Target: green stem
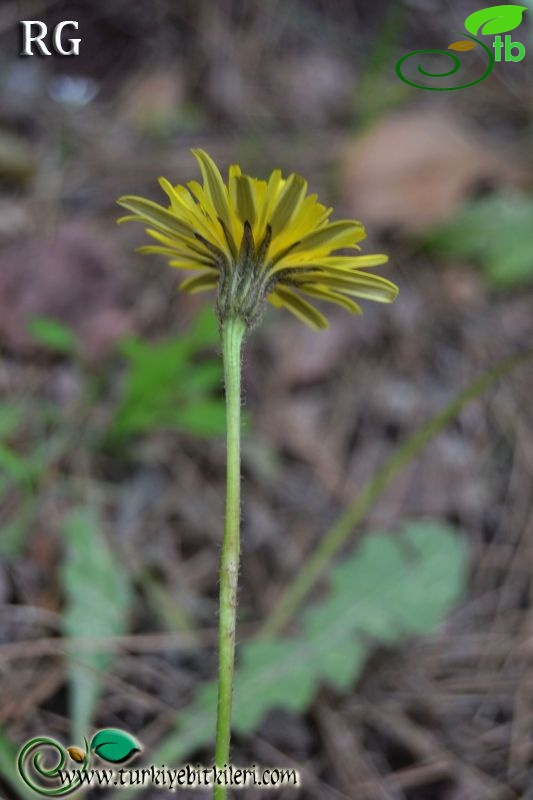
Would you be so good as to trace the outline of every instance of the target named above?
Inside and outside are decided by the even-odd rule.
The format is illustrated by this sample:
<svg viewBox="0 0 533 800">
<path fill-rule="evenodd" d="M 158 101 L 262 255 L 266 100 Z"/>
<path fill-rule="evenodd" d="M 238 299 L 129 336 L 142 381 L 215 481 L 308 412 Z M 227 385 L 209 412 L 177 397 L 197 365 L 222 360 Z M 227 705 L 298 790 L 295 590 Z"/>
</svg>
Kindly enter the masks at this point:
<svg viewBox="0 0 533 800">
<path fill-rule="evenodd" d="M 218 768 L 222 768 L 228 763 L 230 750 L 231 716 L 234 664 L 237 597 L 240 543 L 240 421 L 241 399 L 241 350 L 246 326 L 240 319 L 229 319 L 222 325 L 222 351 L 224 366 L 227 424 L 227 470 L 225 526 L 220 565 L 219 649 L 219 670 L 215 762 Z M 226 787 L 214 786 L 213 800 L 224 800 L 226 796 Z"/>
<path fill-rule="evenodd" d="M 317 548 L 300 569 L 296 577 L 283 594 L 260 631 L 260 636 L 267 637 L 277 635 L 292 618 L 303 602 L 316 582 L 325 572 L 331 560 L 340 550 L 374 504 L 396 477 L 426 446 L 436 436 L 457 416 L 468 403 L 480 396 L 497 380 L 505 376 L 516 367 L 533 357 L 533 351 L 526 352 L 504 359 L 472 382 L 465 390 L 460 393 L 442 410 L 412 434 L 363 487 L 360 493 L 320 542 Z"/>
</svg>

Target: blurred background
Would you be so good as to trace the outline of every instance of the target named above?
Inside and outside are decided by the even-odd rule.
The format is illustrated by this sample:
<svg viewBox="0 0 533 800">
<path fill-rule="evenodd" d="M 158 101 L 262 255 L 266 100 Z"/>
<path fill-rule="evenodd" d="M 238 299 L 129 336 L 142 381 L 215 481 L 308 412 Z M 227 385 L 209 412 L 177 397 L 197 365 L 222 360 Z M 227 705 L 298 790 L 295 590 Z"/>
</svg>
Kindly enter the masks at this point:
<svg viewBox="0 0 533 800">
<path fill-rule="evenodd" d="M 116 226 L 118 195 L 139 194 L 161 201 L 157 176 L 179 183 L 198 178 L 190 147 L 203 146 L 223 168 L 238 161 L 245 171 L 264 178 L 274 167 L 302 173 L 337 217 L 361 218 L 368 230 L 364 251 L 390 253 L 386 273 L 402 290 L 394 306 L 367 306 L 362 319 L 332 310 L 330 330 L 315 334 L 282 312 L 270 312 L 248 341 L 244 365 L 246 425 L 239 646 L 244 650 L 333 524 L 398 447 L 477 376 L 503 358 L 531 346 L 533 330 L 532 42 L 527 19 L 512 35 L 527 46 L 523 62 L 497 64 L 487 81 L 454 93 L 422 91 L 403 84 L 394 73 L 397 59 L 414 49 L 449 46 L 478 4 L 468 1 L 269 0 L 240 3 L 223 0 L 1 1 L 0 6 L 0 640 L 0 795 L 7 800 L 29 796 L 14 772 L 16 751 L 29 737 L 47 734 L 74 745 L 101 726 L 123 727 L 142 741 L 146 761 L 212 763 L 212 741 L 202 728 L 197 690 L 216 675 L 217 568 L 224 509 L 224 411 L 216 325 L 207 299 L 178 295 L 179 276 L 160 259 L 135 253 L 144 238 L 141 226 Z M 262 797 L 376 800 L 502 800 L 531 797 L 533 741 L 533 431 L 531 366 L 523 366 L 469 405 L 391 482 L 307 600 L 316 617 L 315 638 L 304 648 L 305 625 L 295 613 L 283 630 L 293 684 L 269 652 L 250 651 L 245 666 L 264 714 L 251 721 L 238 706 L 232 763 L 298 767 L 304 786 L 260 792 Z M 400 561 L 390 576 L 375 556 L 362 566 L 354 545 L 412 525 L 441 526 L 464 544 L 463 562 L 445 548 L 425 589 Z M 20 19 L 79 21 L 80 57 L 20 57 Z M 440 617 L 405 632 L 382 595 L 390 580 L 412 619 L 439 592 L 447 594 Z M 351 620 L 332 649 L 335 671 L 320 662 L 328 648 L 327 604 L 335 584 L 340 608 L 354 608 Z M 485 69 L 476 52 L 460 56 L 473 76 Z M 371 600 L 358 599 L 357 569 L 369 578 Z M 370 605 L 385 625 L 363 622 Z M 260 669 L 271 659 L 270 682 Z M 342 580 L 334 570 L 351 563 Z M 358 624 L 367 632 L 355 645 Z"/>
</svg>

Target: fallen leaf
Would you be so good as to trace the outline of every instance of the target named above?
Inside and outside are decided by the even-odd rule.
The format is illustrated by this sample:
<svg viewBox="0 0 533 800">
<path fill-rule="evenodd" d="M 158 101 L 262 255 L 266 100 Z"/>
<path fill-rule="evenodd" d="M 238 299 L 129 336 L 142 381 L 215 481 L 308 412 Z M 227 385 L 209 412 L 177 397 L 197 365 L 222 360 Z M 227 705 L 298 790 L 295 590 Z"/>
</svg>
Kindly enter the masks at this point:
<svg viewBox="0 0 533 800">
<path fill-rule="evenodd" d="M 24 184 L 28 182 L 34 174 L 36 167 L 34 154 L 30 145 L 22 140 L 20 136 L 16 136 L 4 131 L 0 131 L 0 180 L 20 184 Z"/>
<path fill-rule="evenodd" d="M 129 125 L 144 133 L 154 133 L 171 129 L 178 119 L 182 112 L 185 101 L 185 76 L 183 68 L 179 63 L 174 63 L 163 68 L 157 68 L 146 73 L 137 74 L 126 86 L 121 96 L 119 113 Z"/>
<path fill-rule="evenodd" d="M 36 347 L 36 341 L 29 331 L 31 320 L 40 317 L 50 318 L 70 328 L 79 339 L 84 353 L 95 359 L 105 354 L 116 340 L 133 329 L 133 314 L 124 295 L 124 282 L 121 278 L 121 256 L 112 239 L 98 226 L 85 222 L 64 222 L 51 237 L 30 237 L 12 243 L 3 249 L 0 259 L 0 342 L 19 352 L 33 352 Z"/>
<path fill-rule="evenodd" d="M 348 144 L 340 165 L 341 191 L 347 212 L 374 229 L 395 229 L 405 233 L 423 230 L 453 214 L 468 195 L 480 185 L 496 183 L 500 186 L 523 185 L 528 179 L 527 170 L 510 156 L 486 143 L 479 132 L 471 131 L 449 112 L 430 110 L 424 106 L 411 111 L 395 114 L 366 130 L 363 136 Z"/>
<path fill-rule="evenodd" d="M 306 326 L 294 325 L 293 320 L 283 320 L 273 328 L 269 343 L 276 366 L 277 377 L 281 385 L 292 388 L 327 379 L 337 370 L 349 347 L 353 345 L 354 329 L 349 316 L 339 315 L 335 317 L 335 324 L 318 334 Z"/>
</svg>

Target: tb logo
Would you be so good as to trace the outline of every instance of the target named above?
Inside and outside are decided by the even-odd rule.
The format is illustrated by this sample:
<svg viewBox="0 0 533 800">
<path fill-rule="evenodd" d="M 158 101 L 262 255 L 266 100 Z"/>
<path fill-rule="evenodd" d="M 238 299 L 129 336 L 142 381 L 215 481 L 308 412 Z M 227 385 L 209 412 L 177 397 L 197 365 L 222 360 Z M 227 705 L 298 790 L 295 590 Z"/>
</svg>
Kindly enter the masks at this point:
<svg viewBox="0 0 533 800">
<path fill-rule="evenodd" d="M 50 50 L 46 42 L 48 31 L 47 26 L 44 22 L 36 20 L 19 21 L 21 26 L 22 43 L 20 56 L 32 56 L 36 54 L 44 56 L 51 56 L 53 53 L 62 56 L 78 56 L 81 38 L 70 38 L 66 40 L 70 46 L 66 48 L 63 42 L 63 34 L 66 28 L 72 28 L 78 31 L 78 22 L 70 20 L 63 21 L 57 24 L 53 30 L 51 36 Z M 36 53 L 34 53 L 33 46 L 35 45 Z"/>
<path fill-rule="evenodd" d="M 467 17 L 464 24 L 467 33 L 461 34 L 467 38 L 449 44 L 447 50 L 425 49 L 414 51 L 401 57 L 396 64 L 396 75 L 405 83 L 416 88 L 433 91 L 451 91 L 471 87 L 483 81 L 492 72 L 495 62 L 519 62 L 525 57 L 525 47 L 520 41 L 514 41 L 510 35 L 505 35 L 504 40 L 500 34 L 505 34 L 518 28 L 522 21 L 522 16 L 528 7 L 512 4 L 484 8 L 474 12 Z M 447 57 L 449 69 L 437 72 L 425 68 L 420 62 L 417 66 L 417 72 L 425 78 L 440 80 L 451 76 L 458 72 L 462 65 L 459 57 L 450 51 L 468 52 L 477 47 L 485 53 L 486 63 L 485 70 L 481 76 L 458 85 L 444 86 L 421 83 L 417 74 L 404 74 L 404 63 L 415 57 L 427 54 Z M 496 36 L 492 44 L 484 42 L 480 36 Z M 468 63 L 467 55 L 464 63 Z"/>
</svg>

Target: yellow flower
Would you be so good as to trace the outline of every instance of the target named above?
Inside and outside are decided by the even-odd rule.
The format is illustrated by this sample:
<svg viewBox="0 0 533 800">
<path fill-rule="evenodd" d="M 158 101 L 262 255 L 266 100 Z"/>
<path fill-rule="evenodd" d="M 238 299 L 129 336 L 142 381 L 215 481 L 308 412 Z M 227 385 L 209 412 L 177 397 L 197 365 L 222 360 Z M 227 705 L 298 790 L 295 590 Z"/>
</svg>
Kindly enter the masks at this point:
<svg viewBox="0 0 533 800">
<path fill-rule="evenodd" d="M 200 272 L 182 282 L 180 289 L 193 293 L 216 288 L 218 319 L 241 318 L 250 327 L 258 320 L 267 299 L 275 307 L 285 307 L 297 317 L 317 329 L 327 327 L 328 323 L 323 314 L 303 296 L 335 303 L 356 314 L 361 314 L 361 307 L 351 298 L 356 297 L 382 302 L 392 302 L 398 293 L 397 286 L 385 278 L 369 273 L 367 269 L 384 263 L 389 259 L 384 254 L 358 255 L 359 243 L 366 235 L 362 223 L 353 220 L 329 221 L 331 210 L 319 203 L 315 194 L 307 195 L 307 182 L 295 173 L 284 179 L 279 169 L 274 170 L 266 182 L 241 173 L 239 165 L 230 165 L 227 185 L 223 180 L 217 167 L 207 153 L 200 149 L 192 151 L 199 164 L 203 179 L 203 185 L 195 181 L 173 187 L 164 177 L 158 181 L 170 200 L 166 207 L 141 197 L 124 196 L 117 202 L 132 213 L 118 221 L 136 220 L 149 225 L 146 231 L 158 244 L 139 248 L 141 252 L 164 254 L 172 267 Z"/>
</svg>

